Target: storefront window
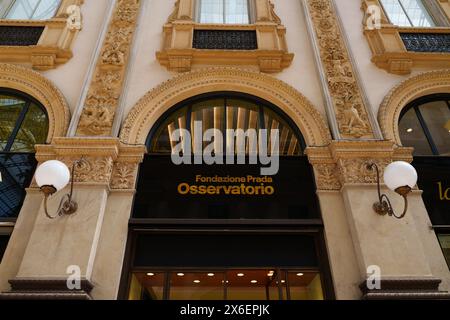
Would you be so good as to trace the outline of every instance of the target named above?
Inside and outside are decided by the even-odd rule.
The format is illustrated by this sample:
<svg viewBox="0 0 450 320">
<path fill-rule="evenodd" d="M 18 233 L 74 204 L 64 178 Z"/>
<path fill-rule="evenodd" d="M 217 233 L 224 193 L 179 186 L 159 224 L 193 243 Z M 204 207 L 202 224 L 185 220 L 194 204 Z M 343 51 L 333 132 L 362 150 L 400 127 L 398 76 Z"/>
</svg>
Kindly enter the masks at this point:
<svg viewBox="0 0 450 320">
<path fill-rule="evenodd" d="M 37 162 L 34 158 L 35 144 L 42 144 L 46 142 L 48 130 L 48 119 L 43 107 L 32 99 L 16 92 L 4 90 L 0 92 L 0 169 L 2 176 L 2 180 L 0 183 L 0 218 L 7 218 L 16 217 L 21 207 L 25 194 L 25 189 L 30 183 Z"/>
<path fill-rule="evenodd" d="M 237 269 L 222 271 L 213 270 L 207 271 L 191 271 L 175 270 L 164 272 L 154 272 L 150 271 L 133 273 L 128 300 L 230 300 L 237 301 L 242 300 L 246 301 L 255 300 L 323 300 L 324 296 L 320 273 L 314 271 L 267 269 Z"/>
<path fill-rule="evenodd" d="M 431 155 L 450 156 L 450 95 L 437 95 L 419 99 L 408 106 L 402 114 L 399 125 L 400 136 L 404 146 L 415 147 L 414 155 Z"/>
</svg>

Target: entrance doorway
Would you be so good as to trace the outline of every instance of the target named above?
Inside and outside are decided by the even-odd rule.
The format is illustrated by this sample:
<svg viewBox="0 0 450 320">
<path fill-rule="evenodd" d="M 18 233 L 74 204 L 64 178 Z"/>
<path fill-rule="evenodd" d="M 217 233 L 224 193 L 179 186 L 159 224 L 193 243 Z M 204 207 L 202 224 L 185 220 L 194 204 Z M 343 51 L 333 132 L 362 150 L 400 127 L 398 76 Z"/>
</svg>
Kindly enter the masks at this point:
<svg viewBox="0 0 450 320">
<path fill-rule="evenodd" d="M 163 300 L 295 300 L 333 299 L 334 295 L 323 231 L 323 227 L 312 168 L 304 154 L 304 140 L 298 129 L 289 118 L 275 106 L 258 98 L 231 92 L 222 92 L 190 99 L 176 106 L 164 115 L 151 131 L 147 143 L 149 151 L 141 165 L 132 218 L 129 225 L 129 236 L 122 278 L 121 299 Z M 280 133 L 279 170 L 274 176 L 263 176 L 260 172 L 261 164 L 249 164 L 174 164 L 171 158 L 176 142 L 172 140 L 174 130 L 183 129 L 190 133 L 193 151 L 197 143 L 195 130 L 262 129 L 277 129 Z M 239 134 L 233 137 L 226 135 L 222 147 L 229 151 L 228 146 L 240 142 L 246 152 L 253 150 L 247 136 Z M 193 124 L 202 120 L 202 127 Z"/>
</svg>

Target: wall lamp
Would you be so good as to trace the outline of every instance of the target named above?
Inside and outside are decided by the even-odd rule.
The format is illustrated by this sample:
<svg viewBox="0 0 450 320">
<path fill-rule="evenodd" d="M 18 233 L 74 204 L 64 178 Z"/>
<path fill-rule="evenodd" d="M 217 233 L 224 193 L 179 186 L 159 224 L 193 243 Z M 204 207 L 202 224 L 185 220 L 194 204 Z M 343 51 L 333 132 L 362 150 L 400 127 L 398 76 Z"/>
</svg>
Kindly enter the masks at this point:
<svg viewBox="0 0 450 320">
<path fill-rule="evenodd" d="M 74 162 L 72 166 L 72 171 L 70 172 L 68 167 L 63 162 L 55 160 L 52 160 L 45 162 L 38 167 L 35 175 L 36 181 L 41 191 L 44 195 L 44 208 L 46 216 L 50 219 L 54 219 L 60 216 L 66 215 L 70 215 L 76 212 L 78 208 L 78 204 L 72 199 L 73 196 L 74 178 L 75 167 L 80 165 L 83 160 L 83 158 Z M 66 187 L 70 183 L 70 191 L 68 194 L 64 195 L 62 199 L 55 215 L 49 215 L 48 208 L 47 202 L 49 197 Z"/>
<path fill-rule="evenodd" d="M 415 169 L 411 164 L 403 161 L 396 161 L 387 166 L 384 172 L 384 182 L 388 188 L 403 197 L 404 201 L 404 209 L 401 215 L 396 214 L 389 198 L 386 194 L 381 194 L 380 172 L 379 167 L 374 163 L 367 164 L 367 170 L 376 170 L 378 193 L 378 202 L 373 205 L 373 209 L 380 215 L 387 215 L 392 216 L 398 219 L 401 219 L 405 217 L 408 207 L 408 202 L 407 197 L 417 183 L 418 177 L 417 171 Z"/>
</svg>

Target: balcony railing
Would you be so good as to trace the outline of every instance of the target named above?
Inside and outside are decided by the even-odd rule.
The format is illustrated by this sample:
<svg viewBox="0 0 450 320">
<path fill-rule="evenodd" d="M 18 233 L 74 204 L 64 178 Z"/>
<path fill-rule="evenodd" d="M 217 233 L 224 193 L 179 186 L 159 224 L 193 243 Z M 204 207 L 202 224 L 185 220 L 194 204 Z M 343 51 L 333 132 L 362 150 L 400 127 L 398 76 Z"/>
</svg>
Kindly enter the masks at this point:
<svg viewBox="0 0 450 320">
<path fill-rule="evenodd" d="M 450 53 L 450 34 L 446 33 L 400 33 L 402 40 L 406 47 L 407 51 L 415 52 L 438 53 Z"/>
</svg>

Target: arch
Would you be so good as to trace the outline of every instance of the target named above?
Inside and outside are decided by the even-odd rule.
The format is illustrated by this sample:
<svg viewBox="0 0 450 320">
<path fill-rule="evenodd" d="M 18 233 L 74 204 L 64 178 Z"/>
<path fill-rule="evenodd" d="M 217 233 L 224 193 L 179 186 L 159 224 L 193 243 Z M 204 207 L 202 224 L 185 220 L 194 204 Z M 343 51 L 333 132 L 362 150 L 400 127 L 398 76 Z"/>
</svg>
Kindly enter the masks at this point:
<svg viewBox="0 0 450 320">
<path fill-rule="evenodd" d="M 168 110 L 175 105 L 191 97 L 211 92 L 224 91 L 235 91 L 259 97 L 277 106 L 285 112 L 299 128 L 308 146 L 320 146 L 328 144 L 331 140 L 331 135 L 327 125 L 321 114 L 317 111 L 310 101 L 295 89 L 283 82 L 271 76 L 248 70 L 223 67 L 221 68 L 209 68 L 201 69 L 180 75 L 163 83 L 149 92 L 141 98 L 129 113 L 123 125 L 120 137 L 122 141 L 129 143 L 144 144 L 151 129 L 158 119 Z"/>
<path fill-rule="evenodd" d="M 420 97 L 440 93 L 450 93 L 450 69 L 442 70 L 422 73 L 412 77 L 402 82 L 391 90 L 388 95 L 384 98 L 379 110 L 378 119 L 385 139 L 394 141 L 397 145 L 401 146 L 402 144 L 399 133 L 399 123 L 401 112 L 410 103 Z"/>
<path fill-rule="evenodd" d="M 49 129 L 47 139 L 47 143 L 51 143 L 54 137 L 62 137 L 66 135 L 70 119 L 70 110 L 62 94 L 54 84 L 37 72 L 24 67 L 10 64 L 0 64 L 0 87 L 13 89 L 27 94 L 40 102 L 47 112 L 49 124 Z"/>
</svg>

